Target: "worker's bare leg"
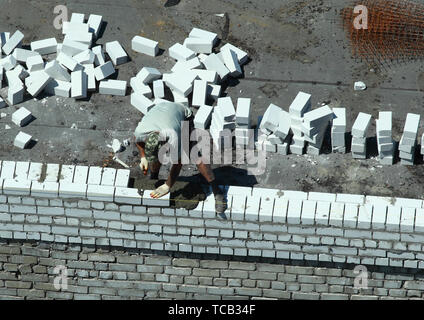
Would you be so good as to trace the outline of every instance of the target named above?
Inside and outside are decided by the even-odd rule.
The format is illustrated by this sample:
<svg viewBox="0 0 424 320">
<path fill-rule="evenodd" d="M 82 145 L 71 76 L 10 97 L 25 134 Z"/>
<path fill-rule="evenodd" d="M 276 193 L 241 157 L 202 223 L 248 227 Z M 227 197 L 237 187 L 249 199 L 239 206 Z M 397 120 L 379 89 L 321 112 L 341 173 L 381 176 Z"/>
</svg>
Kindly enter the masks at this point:
<svg viewBox="0 0 424 320">
<path fill-rule="evenodd" d="M 159 172 L 161 167 L 161 163 L 158 161 L 155 162 L 150 165 L 151 177 L 151 179 L 158 179 Z"/>
</svg>

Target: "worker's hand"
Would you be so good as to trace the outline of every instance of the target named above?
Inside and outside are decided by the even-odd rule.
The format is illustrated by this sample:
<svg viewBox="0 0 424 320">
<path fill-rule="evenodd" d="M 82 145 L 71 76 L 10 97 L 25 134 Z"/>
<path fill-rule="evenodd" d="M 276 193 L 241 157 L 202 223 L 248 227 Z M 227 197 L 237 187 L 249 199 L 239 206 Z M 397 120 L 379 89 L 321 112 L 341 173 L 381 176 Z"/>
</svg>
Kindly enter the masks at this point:
<svg viewBox="0 0 424 320">
<path fill-rule="evenodd" d="M 140 163 L 140 167 L 144 174 L 145 175 L 147 174 L 148 168 L 148 162 L 146 158 L 144 157 L 142 157 Z"/>
</svg>

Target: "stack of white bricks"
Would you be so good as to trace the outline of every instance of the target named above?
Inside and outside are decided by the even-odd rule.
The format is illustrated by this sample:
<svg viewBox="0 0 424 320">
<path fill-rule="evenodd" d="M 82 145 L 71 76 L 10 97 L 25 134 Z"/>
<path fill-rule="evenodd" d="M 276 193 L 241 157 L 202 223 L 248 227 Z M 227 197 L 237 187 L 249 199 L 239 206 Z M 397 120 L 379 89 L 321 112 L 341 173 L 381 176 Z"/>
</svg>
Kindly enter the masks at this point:
<svg viewBox="0 0 424 320">
<path fill-rule="evenodd" d="M 320 153 L 327 129 L 331 122 L 334 116 L 333 110 L 326 105 L 317 109 L 308 112 L 304 114 L 303 123 L 301 125 L 305 140 L 308 142 L 307 153 L 313 155 L 319 155 Z"/>
<path fill-rule="evenodd" d="M 253 142 L 254 136 L 253 131 L 249 128 L 251 128 L 250 119 L 250 115 L 251 99 L 247 98 L 239 98 L 237 102 L 237 106 L 236 110 L 235 121 L 236 125 L 235 134 L 236 145 L 245 146 L 249 145 Z"/>
<path fill-rule="evenodd" d="M 342 154 L 346 153 L 346 143 L 345 139 L 346 131 L 346 108 L 332 108 L 335 118 L 333 119 L 331 131 L 332 151 L 334 153 L 342 153 Z"/>
<path fill-rule="evenodd" d="M 293 134 L 292 141 L 290 148 L 290 152 L 294 154 L 302 155 L 304 153 L 305 145 L 305 139 L 304 134 L 302 130 L 303 116 L 307 112 L 311 109 L 311 95 L 303 92 L 299 92 L 289 108 L 289 112 L 291 120 L 291 130 Z"/>
<path fill-rule="evenodd" d="M 235 128 L 235 118 L 236 114 L 234 106 L 232 101 L 230 97 L 223 98 L 218 98 L 217 106 L 213 108 L 212 119 L 210 129 L 210 134 L 213 140 L 215 147 L 218 149 L 231 147 L 232 136 L 232 132 Z"/>
<path fill-rule="evenodd" d="M 379 112 L 379 119 L 376 120 L 376 124 L 377 142 L 379 156 L 378 157 L 381 164 L 386 165 L 392 165 L 394 161 L 394 153 L 395 149 L 394 146 L 394 142 L 392 138 L 392 112 Z"/>
<path fill-rule="evenodd" d="M 30 45 L 31 50 L 21 48 L 22 41 L 25 36 L 17 30 L 12 36 L 6 32 L 2 33 L 0 46 L 7 57 L 0 59 L 0 69 L 5 70 L 8 84 L 8 102 L 13 105 L 23 102 L 25 90 L 35 98 L 43 91 L 48 94 L 78 99 L 87 97 L 87 91 L 95 91 L 99 81 L 99 92 L 103 94 L 126 95 L 126 81 L 116 80 L 104 80 L 115 73 L 114 66 L 124 63 L 128 60 L 128 56 L 118 41 L 107 42 L 103 47 L 112 61 L 106 61 L 104 53 L 101 45 L 93 46 L 95 40 L 99 38 L 99 33 L 102 23 L 102 16 L 90 14 L 86 22 L 84 14 L 73 13 L 70 20 L 63 23 L 62 32 L 64 36 L 63 43 L 57 43 L 56 37 L 40 40 L 32 41 Z M 42 56 L 56 53 L 56 58 L 45 63 Z"/>
<path fill-rule="evenodd" d="M 416 114 L 408 113 L 405 124 L 403 134 L 400 141 L 399 146 L 399 156 L 401 160 L 401 164 L 406 165 L 413 165 L 414 163 L 415 152 L 417 141 L 418 131 L 420 119 L 420 115 Z"/>
<path fill-rule="evenodd" d="M 367 134 L 371 121 L 371 115 L 364 113 L 360 112 L 357 117 L 352 128 L 352 142 L 351 149 L 353 158 L 358 159 L 366 159 L 367 155 L 366 145 L 367 141 Z"/>
<path fill-rule="evenodd" d="M 154 68 L 147 68 L 157 76 L 153 79 L 149 77 L 145 78 L 139 74 L 131 79 L 131 86 L 134 91 L 131 96 L 131 104 L 144 114 L 151 108 L 157 104 L 165 101 L 165 84 L 173 94 L 173 101 L 195 107 L 203 107 L 199 116 L 198 127 L 205 128 L 205 122 L 209 121 L 207 113 L 212 105 L 221 95 L 221 87 L 218 83 L 228 77 L 238 77 L 242 75 L 241 66 L 248 61 L 247 53 L 230 44 L 223 45 L 218 54 L 211 53 L 218 40 L 217 34 L 197 28 L 193 28 L 189 35 L 182 44 L 176 43 L 169 48 L 169 56 L 177 61 L 170 72 L 162 74 Z M 132 40 L 132 47 L 134 51 L 152 56 L 156 56 L 158 52 L 158 43 L 154 41 L 136 35 Z M 153 82 L 153 96 L 149 86 Z M 221 128 L 215 126 L 215 135 Z"/>
<path fill-rule="evenodd" d="M 283 155 L 287 155 L 290 141 L 290 117 L 288 113 L 278 106 L 271 104 L 270 105 L 265 112 L 261 120 L 258 124 L 259 129 L 256 143 L 256 149 Z"/>
</svg>

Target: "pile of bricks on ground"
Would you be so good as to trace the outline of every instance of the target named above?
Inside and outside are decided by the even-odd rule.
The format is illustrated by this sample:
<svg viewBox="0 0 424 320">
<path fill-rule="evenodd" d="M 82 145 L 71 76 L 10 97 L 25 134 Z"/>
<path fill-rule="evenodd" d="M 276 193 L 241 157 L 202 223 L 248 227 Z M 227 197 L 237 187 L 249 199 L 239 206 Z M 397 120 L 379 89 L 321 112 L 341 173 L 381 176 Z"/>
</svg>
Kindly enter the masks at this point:
<svg viewBox="0 0 424 320">
<path fill-rule="evenodd" d="M 197 108 L 194 121 L 195 128 L 206 130 L 210 129 L 210 134 L 214 138 L 214 142 L 218 147 L 224 140 L 219 137 L 225 129 L 234 130 L 237 126 L 238 142 L 244 145 L 248 142 L 248 134 L 250 110 L 250 99 L 238 99 L 237 108 L 241 110 L 236 116 L 236 110 L 230 97 L 221 98 L 221 85 L 230 77 L 239 78 L 243 73 L 241 67 L 248 59 L 247 53 L 229 43 L 214 51 L 218 41 L 218 37 L 216 33 L 211 32 L 197 28 L 193 28 L 183 43 L 177 43 L 171 46 L 168 51 L 169 56 L 177 61 L 170 72 L 162 74 L 157 68 L 144 67 L 130 81 L 130 85 L 133 91 L 131 95 L 131 104 L 145 115 L 154 105 L 167 100 L 165 96 L 166 88 L 169 88 L 173 96 L 173 101 Z M 158 42 L 136 35 L 132 40 L 132 49 L 137 52 L 153 56 L 158 54 Z"/>
<path fill-rule="evenodd" d="M 78 99 L 86 98 L 89 91 L 94 91 L 98 89 L 100 94 L 126 95 L 127 81 L 107 79 L 115 73 L 115 66 L 128 61 L 128 55 L 118 41 L 107 42 L 103 47 L 94 43 L 98 39 L 102 23 L 102 16 L 90 14 L 86 22 L 84 14 L 73 13 L 70 21 L 64 21 L 62 31 L 64 38 L 62 43 L 58 43 L 55 37 L 31 42 L 30 49 L 23 49 L 22 42 L 25 36 L 18 30 L 12 35 L 8 32 L 0 33 L 0 46 L 5 57 L 1 56 L 0 65 L 0 89 L 3 85 L 3 72 L 8 87 L 7 92 L 7 102 L 11 105 L 15 105 L 24 101 L 26 93 L 35 98 L 43 92 L 47 94 Z M 31 114 L 26 108 L 21 108 L 12 115 L 13 122 L 19 126 L 27 124 L 31 118 Z M 13 144 L 20 148 L 26 148 L 32 137 L 20 131 Z M 0 109 L 7 106 L 4 100 L 0 97 Z"/>
<path fill-rule="evenodd" d="M 257 131 L 255 137 L 255 149 L 285 155 L 290 153 L 301 155 L 305 153 L 312 155 L 318 155 L 322 152 L 322 148 L 328 127 L 331 126 L 331 149 L 333 153 L 339 153 L 343 154 L 347 152 L 347 133 L 346 108 L 330 108 L 327 104 L 311 111 L 311 95 L 300 91 L 290 105 L 288 113 L 274 104 L 270 104 L 263 116 L 259 117 Z M 392 139 L 392 112 L 379 112 L 379 117 L 376 121 L 377 149 L 378 153 L 377 159 L 384 165 L 390 165 L 394 164 L 397 143 Z M 401 164 L 413 165 L 415 156 L 420 119 L 420 115 L 408 113 L 406 120 L 403 134 L 399 144 L 399 156 Z M 356 159 L 367 159 L 368 155 L 367 145 L 368 131 L 372 121 L 372 115 L 360 112 L 354 122 L 351 132 L 352 138 L 351 149 L 352 157 Z M 424 154 L 424 147 L 421 147 L 421 154 Z M 424 133 L 421 140 L 424 141 Z"/>
</svg>

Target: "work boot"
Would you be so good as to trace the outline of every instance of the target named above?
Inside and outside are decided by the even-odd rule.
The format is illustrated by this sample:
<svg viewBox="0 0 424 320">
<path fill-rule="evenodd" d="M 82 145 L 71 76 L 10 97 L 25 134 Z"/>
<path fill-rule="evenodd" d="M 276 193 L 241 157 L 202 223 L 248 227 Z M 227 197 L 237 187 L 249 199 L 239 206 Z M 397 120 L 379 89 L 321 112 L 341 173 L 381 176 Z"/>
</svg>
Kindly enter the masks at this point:
<svg viewBox="0 0 424 320">
<path fill-rule="evenodd" d="M 215 209 L 217 214 L 221 214 L 225 212 L 227 208 L 227 203 L 226 198 L 223 192 L 215 182 L 214 180 L 211 184 L 211 185 L 215 200 Z"/>
</svg>

